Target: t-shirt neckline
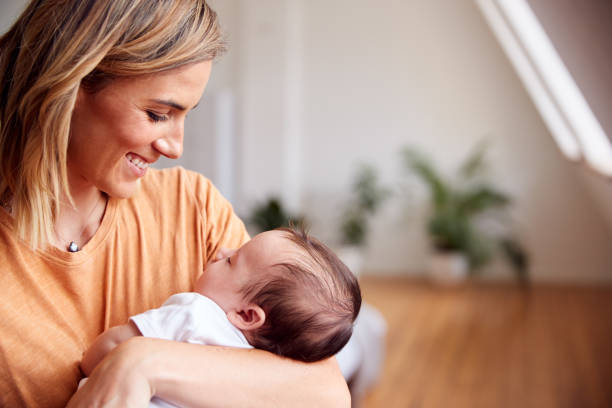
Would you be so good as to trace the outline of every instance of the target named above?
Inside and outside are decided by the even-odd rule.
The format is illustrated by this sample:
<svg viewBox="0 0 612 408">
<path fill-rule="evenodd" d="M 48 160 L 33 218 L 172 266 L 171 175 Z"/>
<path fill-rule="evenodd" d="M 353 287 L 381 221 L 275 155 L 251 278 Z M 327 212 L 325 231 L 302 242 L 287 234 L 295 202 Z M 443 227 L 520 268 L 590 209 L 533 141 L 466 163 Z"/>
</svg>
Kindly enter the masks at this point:
<svg viewBox="0 0 612 408">
<path fill-rule="evenodd" d="M 32 250 L 27 242 L 20 241 L 21 245 L 28 250 L 32 251 L 50 261 L 62 264 L 66 266 L 76 266 L 81 264 L 89 259 L 105 241 L 108 234 L 115 224 L 115 219 L 119 202 L 118 198 L 109 197 L 102 220 L 98 229 L 90 240 L 77 252 L 69 252 L 53 246 L 43 249 Z M 0 223 L 4 224 L 8 229 L 15 233 L 14 226 L 14 222 L 10 215 L 4 210 L 0 210 Z"/>
</svg>

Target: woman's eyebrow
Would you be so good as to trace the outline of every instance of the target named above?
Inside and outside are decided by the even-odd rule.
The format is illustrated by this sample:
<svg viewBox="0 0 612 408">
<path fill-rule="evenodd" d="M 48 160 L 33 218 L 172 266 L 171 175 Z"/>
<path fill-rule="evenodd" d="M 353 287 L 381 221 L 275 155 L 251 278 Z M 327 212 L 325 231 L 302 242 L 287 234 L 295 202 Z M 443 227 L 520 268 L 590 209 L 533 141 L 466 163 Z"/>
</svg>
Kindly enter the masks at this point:
<svg viewBox="0 0 612 408">
<path fill-rule="evenodd" d="M 186 107 L 172 100 L 154 99 L 153 98 L 153 102 L 171 107 L 180 111 L 185 111 Z"/>
<path fill-rule="evenodd" d="M 154 99 L 153 98 L 153 102 L 171 107 L 180 111 L 184 111 L 188 109 L 187 108 L 180 104 L 172 100 Z M 199 102 L 195 104 L 191 110 L 197 108 L 200 102 L 198 101 Z"/>
</svg>

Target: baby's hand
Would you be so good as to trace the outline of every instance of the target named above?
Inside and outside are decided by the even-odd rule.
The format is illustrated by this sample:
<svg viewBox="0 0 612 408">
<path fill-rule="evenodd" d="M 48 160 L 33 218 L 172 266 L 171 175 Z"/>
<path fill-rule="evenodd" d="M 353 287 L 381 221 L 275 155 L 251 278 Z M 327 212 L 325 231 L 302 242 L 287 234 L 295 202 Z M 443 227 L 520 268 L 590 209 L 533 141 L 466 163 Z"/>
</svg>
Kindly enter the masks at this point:
<svg viewBox="0 0 612 408">
<path fill-rule="evenodd" d="M 98 363 L 112 350 L 117 346 L 130 338 L 141 335 L 141 334 L 137 327 L 131 322 L 127 324 L 113 327 L 107 330 L 96 338 L 94 342 L 84 354 L 80 366 L 83 373 L 87 376 L 89 376 Z"/>
</svg>

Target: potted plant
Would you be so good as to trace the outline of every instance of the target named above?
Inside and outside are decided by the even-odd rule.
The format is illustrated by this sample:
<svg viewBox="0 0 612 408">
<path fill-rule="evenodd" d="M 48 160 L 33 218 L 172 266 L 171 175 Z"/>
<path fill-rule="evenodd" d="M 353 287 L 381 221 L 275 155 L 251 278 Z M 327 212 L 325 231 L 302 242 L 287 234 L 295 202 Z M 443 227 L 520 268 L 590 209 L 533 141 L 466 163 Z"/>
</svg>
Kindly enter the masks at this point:
<svg viewBox="0 0 612 408">
<path fill-rule="evenodd" d="M 426 226 L 434 250 L 429 272 L 434 281 L 445 283 L 455 283 L 464 280 L 470 272 L 476 272 L 490 261 L 495 251 L 499 250 L 511 264 L 520 283 L 526 283 L 528 278 L 528 261 L 527 254 L 516 239 L 504 232 L 496 234 L 488 233 L 482 227 L 482 221 L 504 221 L 503 210 L 507 208 L 511 201 L 506 194 L 496 189 L 484 176 L 486 145 L 480 144 L 460 166 L 456 173 L 457 177 L 453 181 L 443 178 L 428 158 L 412 148 L 405 148 L 402 152 L 405 166 L 428 187 L 430 209 Z"/>
<path fill-rule="evenodd" d="M 369 230 L 369 218 L 374 215 L 389 194 L 388 190 L 380 185 L 376 169 L 372 166 L 368 164 L 360 164 L 353 182 L 351 196 L 345 208 L 341 217 L 340 232 L 341 247 L 337 251 L 340 257 L 347 266 L 357 275 L 359 275 L 362 267 L 362 251 L 363 247 L 366 243 Z"/>
<path fill-rule="evenodd" d="M 304 226 L 305 221 L 304 217 L 290 215 L 285 209 L 280 199 L 274 196 L 272 196 L 264 201 L 255 205 L 250 216 L 246 217 L 247 223 L 249 224 L 255 229 L 256 233 L 272 230 L 279 227 L 300 226 Z"/>
</svg>

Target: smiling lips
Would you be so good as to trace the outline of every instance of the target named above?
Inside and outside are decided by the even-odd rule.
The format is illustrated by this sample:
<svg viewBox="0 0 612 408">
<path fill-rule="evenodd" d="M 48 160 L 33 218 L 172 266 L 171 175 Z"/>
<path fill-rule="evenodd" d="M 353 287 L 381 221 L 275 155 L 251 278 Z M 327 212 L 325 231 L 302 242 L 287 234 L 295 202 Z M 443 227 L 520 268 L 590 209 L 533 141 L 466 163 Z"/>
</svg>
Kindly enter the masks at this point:
<svg viewBox="0 0 612 408">
<path fill-rule="evenodd" d="M 127 153 L 126 157 L 129 163 L 133 165 L 133 169 L 137 174 L 139 176 L 143 176 L 146 172 L 147 168 L 149 167 L 150 163 L 148 162 L 143 158 L 137 155 L 132 153 Z"/>
<path fill-rule="evenodd" d="M 137 156 L 133 154 L 129 153 L 126 156 L 128 160 L 136 166 L 143 170 L 149 167 L 149 163 L 143 160 L 142 160 Z"/>
</svg>

